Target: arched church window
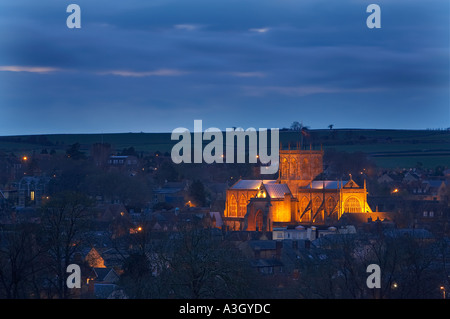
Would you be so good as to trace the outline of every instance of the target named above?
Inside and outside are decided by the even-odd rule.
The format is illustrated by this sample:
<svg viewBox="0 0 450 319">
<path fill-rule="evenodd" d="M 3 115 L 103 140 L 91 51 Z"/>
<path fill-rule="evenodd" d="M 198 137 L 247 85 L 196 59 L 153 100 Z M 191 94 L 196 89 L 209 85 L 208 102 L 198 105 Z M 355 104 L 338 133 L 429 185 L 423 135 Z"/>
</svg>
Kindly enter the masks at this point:
<svg viewBox="0 0 450 319">
<path fill-rule="evenodd" d="M 288 178 L 289 170 L 289 164 L 287 158 L 283 157 L 281 161 L 281 174 L 282 178 Z"/>
<path fill-rule="evenodd" d="M 241 195 L 239 201 L 239 206 L 238 217 L 244 217 L 246 213 L 247 209 L 247 201 L 244 195 Z"/>
<path fill-rule="evenodd" d="M 255 226 L 257 231 L 262 231 L 263 229 L 263 214 L 261 210 L 258 210 L 256 214 L 255 215 Z"/>
<path fill-rule="evenodd" d="M 232 194 L 230 201 L 230 209 L 229 216 L 234 217 L 238 216 L 237 215 L 237 201 L 235 196 L 233 195 Z"/>
<path fill-rule="evenodd" d="M 320 208 L 322 201 L 319 197 L 315 197 L 313 203 L 313 211 L 315 212 Z"/>
<path fill-rule="evenodd" d="M 323 213 L 319 210 L 322 204 L 322 199 L 318 196 L 314 198 L 313 203 L 313 208 L 311 214 L 311 218 L 315 218 L 314 219 L 313 221 L 317 222 L 321 222 Z"/>
<path fill-rule="evenodd" d="M 334 197 L 329 197 L 326 202 L 326 210 L 328 214 L 332 212 L 334 209 L 336 205 L 336 199 L 335 201 Z"/>
<path fill-rule="evenodd" d="M 309 199 L 306 197 L 304 195 L 300 202 L 300 206 L 299 217 L 302 216 L 301 220 L 304 222 L 310 220 L 310 212 L 305 212 L 305 211 L 307 208 L 309 203 Z"/>
<path fill-rule="evenodd" d="M 292 178 L 296 178 L 298 174 L 298 171 L 297 162 L 295 158 L 291 158 L 290 169 L 290 173 Z"/>
<path fill-rule="evenodd" d="M 362 211 L 360 203 L 358 199 L 354 197 L 350 197 L 345 201 L 344 208 L 344 212 L 355 213 L 357 213 L 362 212 Z"/>
<path fill-rule="evenodd" d="M 302 160 L 302 164 L 301 168 L 304 173 L 309 171 L 309 162 L 307 158 L 305 158 Z"/>
<path fill-rule="evenodd" d="M 307 207 L 309 202 L 308 198 L 304 196 L 301 201 L 300 204 L 300 213 L 302 214 L 305 210 Z"/>
</svg>

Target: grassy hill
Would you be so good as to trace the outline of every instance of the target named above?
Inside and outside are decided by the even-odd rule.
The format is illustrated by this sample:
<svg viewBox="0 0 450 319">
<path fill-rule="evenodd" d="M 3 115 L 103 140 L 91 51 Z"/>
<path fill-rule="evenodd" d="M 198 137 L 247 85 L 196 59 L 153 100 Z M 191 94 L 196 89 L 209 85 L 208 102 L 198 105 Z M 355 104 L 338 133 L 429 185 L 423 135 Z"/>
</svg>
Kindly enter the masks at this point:
<svg viewBox="0 0 450 319">
<path fill-rule="evenodd" d="M 289 146 L 294 147 L 302 140 L 304 148 L 309 149 L 309 145 L 315 149 L 323 148 L 324 150 L 331 149 L 348 152 L 365 152 L 379 167 L 392 168 L 414 167 L 420 162 L 424 167 L 433 168 L 440 166 L 450 167 L 450 131 L 440 130 L 388 130 L 366 129 L 326 129 L 322 130 L 309 130 L 307 135 L 302 138 L 299 132 L 286 130 L 280 131 L 280 142 L 285 149 Z M 71 145 L 75 143 L 81 143 L 81 150 L 88 153 L 92 144 L 97 143 L 109 143 L 116 152 L 133 146 L 135 150 L 144 154 L 153 153 L 157 151 L 169 153 L 173 145 L 177 142 L 170 139 L 171 133 L 118 133 L 116 134 L 60 134 L 38 135 L 10 136 L 0 137 L 0 151 L 7 153 L 13 153 L 17 155 L 39 153 L 45 148 L 49 153 L 52 149 L 59 153 L 64 152 Z"/>
</svg>

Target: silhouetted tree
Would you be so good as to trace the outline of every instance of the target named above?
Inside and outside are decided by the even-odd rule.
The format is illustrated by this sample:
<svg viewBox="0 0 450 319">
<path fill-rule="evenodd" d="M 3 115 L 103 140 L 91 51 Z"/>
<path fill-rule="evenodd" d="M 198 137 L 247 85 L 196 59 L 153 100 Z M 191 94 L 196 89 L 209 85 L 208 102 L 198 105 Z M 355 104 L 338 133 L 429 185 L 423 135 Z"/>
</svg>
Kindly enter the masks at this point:
<svg viewBox="0 0 450 319">
<path fill-rule="evenodd" d="M 45 267 L 39 262 L 44 253 L 38 242 L 38 233 L 36 225 L 22 223 L 15 225 L 14 229 L 0 232 L 0 298 L 15 299 L 22 298 L 29 298 L 36 290 L 37 282 L 34 280 L 39 272 Z"/>
<path fill-rule="evenodd" d="M 164 161 L 161 165 L 157 170 L 155 176 L 156 181 L 159 185 L 163 185 L 166 181 L 171 182 L 177 181 L 179 176 L 179 175 L 174 163 L 170 161 Z"/>
<path fill-rule="evenodd" d="M 89 222 L 93 216 L 89 209 L 92 205 L 91 200 L 86 196 L 82 194 L 73 192 L 66 192 L 55 195 L 43 208 L 42 213 L 42 225 L 44 232 L 45 245 L 50 259 L 47 267 L 53 275 L 49 280 L 53 285 L 59 298 L 67 298 L 69 294 L 69 290 L 66 285 L 66 281 L 67 275 L 66 270 L 68 265 L 72 263 L 74 255 L 79 249 L 85 238 L 83 235 L 89 228 Z"/>
<path fill-rule="evenodd" d="M 298 284 L 298 296 L 304 298 L 351 298 L 355 299 L 368 298 L 439 298 L 439 287 L 442 283 L 442 279 L 446 278 L 445 267 L 438 267 L 439 249 L 443 250 L 439 243 L 422 238 L 403 234 L 399 235 L 394 232 L 375 235 L 367 233 L 363 234 L 332 235 L 320 238 L 320 247 L 303 252 L 298 262 L 300 273 Z M 381 288 L 369 289 L 365 283 L 369 274 L 366 270 L 369 264 L 376 264 L 380 266 L 381 272 Z"/>
<path fill-rule="evenodd" d="M 197 206 L 205 206 L 206 204 L 206 191 L 203 184 L 200 180 L 196 180 L 190 185 L 189 190 L 189 192 L 188 192 L 190 200 Z"/>
<path fill-rule="evenodd" d="M 204 298 L 240 298 L 251 297 L 255 292 L 250 288 L 253 277 L 250 275 L 249 260 L 243 256 L 239 250 L 229 242 L 225 241 L 211 229 L 198 227 L 194 224 L 180 227 L 180 231 L 174 239 L 168 242 L 166 249 L 169 253 L 167 260 L 169 267 L 165 268 L 165 275 L 175 298 L 199 299 Z"/>
<path fill-rule="evenodd" d="M 299 131 L 302 127 L 301 123 L 297 121 L 295 121 L 291 124 L 290 129 L 294 131 Z"/>
<path fill-rule="evenodd" d="M 66 156 L 74 160 L 86 159 L 85 153 L 80 151 L 81 146 L 78 142 L 73 144 L 66 150 Z"/>
</svg>

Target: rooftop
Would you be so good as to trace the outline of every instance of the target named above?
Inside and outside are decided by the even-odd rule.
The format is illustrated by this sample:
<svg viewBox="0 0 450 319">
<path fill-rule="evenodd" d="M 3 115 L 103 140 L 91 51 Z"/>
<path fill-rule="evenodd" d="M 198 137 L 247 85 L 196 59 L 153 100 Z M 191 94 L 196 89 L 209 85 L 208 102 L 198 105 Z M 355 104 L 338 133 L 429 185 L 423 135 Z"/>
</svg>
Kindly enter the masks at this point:
<svg viewBox="0 0 450 319">
<path fill-rule="evenodd" d="M 274 183 L 270 183 L 268 184 L 264 184 L 264 186 L 268 193 L 269 197 L 273 199 L 280 198 L 284 198 L 286 193 L 287 194 L 291 194 L 291 192 L 287 184 L 282 183 L 280 184 Z"/>
<path fill-rule="evenodd" d="M 268 184 L 272 184 L 276 183 L 276 180 L 240 180 L 234 184 L 231 188 L 232 189 L 244 189 L 255 190 L 260 188 L 261 183 Z"/>
</svg>

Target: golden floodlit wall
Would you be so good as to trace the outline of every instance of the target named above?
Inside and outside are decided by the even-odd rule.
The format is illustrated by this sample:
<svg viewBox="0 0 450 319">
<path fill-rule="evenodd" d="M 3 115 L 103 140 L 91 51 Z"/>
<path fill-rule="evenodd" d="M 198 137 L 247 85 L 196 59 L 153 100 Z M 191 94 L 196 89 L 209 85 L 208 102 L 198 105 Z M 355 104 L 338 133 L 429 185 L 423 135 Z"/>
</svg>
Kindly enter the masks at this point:
<svg viewBox="0 0 450 319">
<path fill-rule="evenodd" d="M 274 222 L 291 222 L 291 212 L 293 208 L 292 205 L 291 196 L 287 195 L 284 200 L 280 200 L 274 201 L 271 202 L 272 205 L 271 210 L 273 221 Z"/>
</svg>

